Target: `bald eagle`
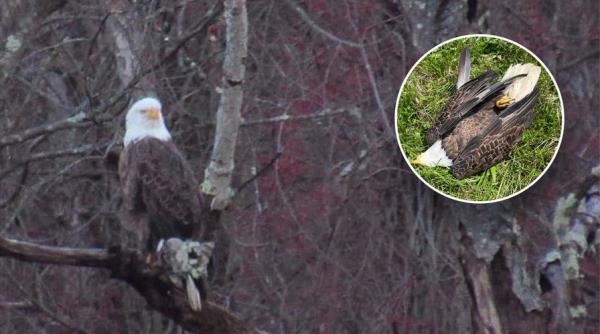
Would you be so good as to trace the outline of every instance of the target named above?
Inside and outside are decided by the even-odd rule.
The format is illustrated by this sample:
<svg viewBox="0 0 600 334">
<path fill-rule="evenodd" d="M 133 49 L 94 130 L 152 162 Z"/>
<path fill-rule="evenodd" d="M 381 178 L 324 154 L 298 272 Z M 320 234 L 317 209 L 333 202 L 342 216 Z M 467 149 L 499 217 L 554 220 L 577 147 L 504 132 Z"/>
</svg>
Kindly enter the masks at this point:
<svg viewBox="0 0 600 334">
<path fill-rule="evenodd" d="M 123 196 L 121 215 L 124 226 L 136 234 L 141 245 L 145 245 L 148 251 L 155 249 L 161 239 L 178 238 L 183 240 L 201 235 L 203 207 L 203 201 L 198 182 L 188 162 L 174 144 L 170 134 L 165 125 L 160 103 L 157 99 L 148 97 L 138 101 L 131 106 L 126 115 L 126 132 L 124 138 L 124 149 L 119 160 L 119 173 Z"/>
<path fill-rule="evenodd" d="M 518 64 L 510 66 L 500 81 L 494 84 L 497 74 L 489 71 L 474 79 L 468 81 L 470 74 L 470 51 L 466 48 L 461 54 L 457 84 L 457 90 L 453 97 L 440 114 L 426 134 L 426 140 L 431 146 L 411 163 L 428 167 L 440 166 L 451 167 L 453 175 L 459 180 L 484 170 L 504 160 L 521 138 L 523 133 L 530 125 L 534 117 L 533 109 L 539 92 L 535 87 L 540 75 L 541 67 L 531 64 Z"/>
</svg>

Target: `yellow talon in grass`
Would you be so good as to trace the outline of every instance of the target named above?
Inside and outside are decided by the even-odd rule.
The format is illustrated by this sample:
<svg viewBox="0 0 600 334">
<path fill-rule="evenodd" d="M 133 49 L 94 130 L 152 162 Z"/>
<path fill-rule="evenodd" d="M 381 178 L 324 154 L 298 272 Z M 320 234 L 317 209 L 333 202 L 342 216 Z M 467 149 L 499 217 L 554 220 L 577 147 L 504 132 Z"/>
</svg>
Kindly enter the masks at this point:
<svg viewBox="0 0 600 334">
<path fill-rule="evenodd" d="M 506 108 L 514 100 L 507 96 L 503 96 L 495 102 L 496 107 L 502 109 Z"/>
</svg>

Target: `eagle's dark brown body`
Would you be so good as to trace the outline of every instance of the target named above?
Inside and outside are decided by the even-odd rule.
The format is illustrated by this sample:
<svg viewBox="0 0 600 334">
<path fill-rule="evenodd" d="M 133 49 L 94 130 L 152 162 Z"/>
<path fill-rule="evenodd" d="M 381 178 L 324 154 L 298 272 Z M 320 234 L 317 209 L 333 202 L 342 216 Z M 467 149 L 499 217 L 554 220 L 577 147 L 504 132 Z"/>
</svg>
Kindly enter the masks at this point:
<svg viewBox="0 0 600 334">
<path fill-rule="evenodd" d="M 468 104 L 472 104 L 474 108 L 481 103 L 492 100 L 502 93 L 497 89 L 490 93 L 482 99 L 478 99 L 478 95 L 486 92 L 492 85 L 496 77 L 495 72 L 489 71 L 474 79 L 469 81 L 459 88 L 442 111 L 438 116 L 429 130 L 426 135 L 426 142 L 431 145 L 438 139 L 454 128 L 455 124 L 461 120 L 467 118 L 468 114 L 471 110 L 464 107 Z"/>
<path fill-rule="evenodd" d="M 455 177 L 459 179 L 470 176 L 491 167 L 507 158 L 510 152 L 521 139 L 524 132 L 532 123 L 534 116 L 534 107 L 538 94 L 537 88 L 535 90 L 521 100 L 508 107 L 497 115 L 470 140 L 453 161 L 452 171 Z M 494 108 L 490 109 L 482 110 L 479 112 L 488 112 Z"/>
<path fill-rule="evenodd" d="M 495 101 L 501 97 L 505 88 L 515 79 L 524 75 L 518 75 L 494 84 L 496 74 L 490 71 L 466 83 L 459 87 L 451 100 L 436 119 L 426 135 L 426 140 L 430 145 L 441 139 L 443 148 L 448 158 L 452 160 L 452 173 L 459 180 L 484 170 L 504 160 L 521 138 L 523 133 L 529 126 L 533 119 L 533 109 L 538 93 L 536 89 L 519 101 L 502 110 L 498 109 L 495 105 Z"/>
<path fill-rule="evenodd" d="M 149 137 L 127 144 L 121 156 L 119 166 L 119 172 L 123 193 L 122 220 L 126 227 L 136 233 L 141 242 L 146 244 L 149 249 L 154 249 L 160 239 L 175 237 L 182 239 L 192 238 L 202 234 L 203 201 L 198 182 L 191 168 L 181 153 L 171 141 Z"/>
<path fill-rule="evenodd" d="M 442 146 L 450 159 L 455 160 L 468 143 L 471 140 L 493 121 L 497 116 L 493 106 L 493 101 L 490 101 L 490 103 L 486 104 L 480 111 L 465 119 L 458 123 L 453 131 L 443 138 L 442 142 Z"/>
</svg>

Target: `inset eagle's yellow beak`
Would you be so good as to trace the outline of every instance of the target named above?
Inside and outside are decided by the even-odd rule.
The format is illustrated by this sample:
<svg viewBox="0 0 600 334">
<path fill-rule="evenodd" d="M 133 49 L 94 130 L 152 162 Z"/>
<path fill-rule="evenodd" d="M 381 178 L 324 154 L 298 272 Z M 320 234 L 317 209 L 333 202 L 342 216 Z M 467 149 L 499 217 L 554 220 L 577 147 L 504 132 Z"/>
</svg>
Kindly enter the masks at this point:
<svg viewBox="0 0 600 334">
<path fill-rule="evenodd" d="M 158 120 L 160 117 L 160 113 L 159 109 L 155 108 L 152 108 L 148 110 L 147 114 L 147 118 L 151 120 Z"/>
<path fill-rule="evenodd" d="M 422 162 L 420 158 L 418 157 L 410 162 L 412 163 L 410 164 L 421 165 L 422 165 Z"/>
</svg>

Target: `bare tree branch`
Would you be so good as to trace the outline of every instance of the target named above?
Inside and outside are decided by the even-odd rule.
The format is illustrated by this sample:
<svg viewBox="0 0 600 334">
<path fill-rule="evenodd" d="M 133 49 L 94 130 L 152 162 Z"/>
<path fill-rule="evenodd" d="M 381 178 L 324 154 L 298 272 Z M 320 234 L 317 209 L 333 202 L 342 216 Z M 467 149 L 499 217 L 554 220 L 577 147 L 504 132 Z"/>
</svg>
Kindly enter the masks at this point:
<svg viewBox="0 0 600 334">
<path fill-rule="evenodd" d="M 26 158 L 18 160 L 13 162 L 11 166 L 5 169 L 0 171 L 0 179 L 1 179 L 19 167 L 30 162 L 42 160 L 46 159 L 50 159 L 71 156 L 82 155 L 88 153 L 93 150 L 97 148 L 105 147 L 107 145 L 99 145 L 87 144 L 72 148 L 58 151 L 44 152 L 33 154 Z"/>
<path fill-rule="evenodd" d="M 490 334 L 499 334 L 503 333 L 501 324 L 494 298 L 488 263 L 484 260 L 476 258 L 473 254 L 473 250 L 468 245 L 462 245 L 466 247 L 462 254 L 461 264 L 463 268 L 467 286 L 469 290 L 473 305 L 471 312 L 473 325 L 479 333 Z"/>
<path fill-rule="evenodd" d="M 248 28 L 246 4 L 246 0 L 225 0 L 225 15 L 227 27 L 226 32 L 226 52 L 223 67 L 223 84 L 220 103 L 217 113 L 217 121 L 214 145 L 209 166 L 205 171 L 205 178 L 202 186 L 203 192 L 214 196 L 211 205 L 212 210 L 223 210 L 228 204 L 232 195 L 231 185 L 231 177 L 234 167 L 235 148 L 241 119 L 241 111 L 243 96 L 243 84 L 245 76 L 245 66 L 244 62 L 247 55 L 247 45 L 248 41 L 247 32 Z"/>
<path fill-rule="evenodd" d="M 48 246 L 11 239 L 0 236 L 0 256 L 15 258 L 27 262 L 33 262 L 49 264 L 95 267 L 110 268 L 115 260 L 115 255 L 104 249 L 76 249 L 72 248 Z"/>
<path fill-rule="evenodd" d="M 89 126 L 88 118 L 84 112 L 80 112 L 75 115 L 55 122 L 35 127 L 29 128 L 21 132 L 0 138 L 0 148 L 11 144 L 20 143 L 37 136 L 50 133 L 61 130 Z"/>
<path fill-rule="evenodd" d="M 90 249 L 48 246 L 11 239 L 0 236 L 0 257 L 6 257 L 28 262 L 48 264 L 79 266 L 109 269 L 115 278 L 125 281 L 139 292 L 146 300 L 150 306 L 175 321 L 189 331 L 201 333 L 259 334 L 260 332 L 245 323 L 227 310 L 213 303 L 204 303 L 202 310 L 198 312 L 192 310 L 187 302 L 184 291 L 180 290 L 169 278 L 166 268 L 156 265 L 147 264 L 145 255 L 138 252 L 116 248 L 106 249 L 94 248 Z"/>
<path fill-rule="evenodd" d="M 115 54 L 117 62 L 117 73 L 123 86 L 126 86 L 133 81 L 136 74 L 140 69 L 140 64 L 139 59 L 134 52 L 135 50 L 133 45 L 142 45 L 143 35 L 140 29 L 126 29 L 126 27 L 137 27 L 140 25 L 139 18 L 133 19 L 122 13 L 111 15 L 108 21 L 108 27 L 114 37 L 115 49 Z M 126 24 L 130 21 L 136 22 L 133 24 Z M 128 15 L 134 15 L 132 12 Z"/>
</svg>

